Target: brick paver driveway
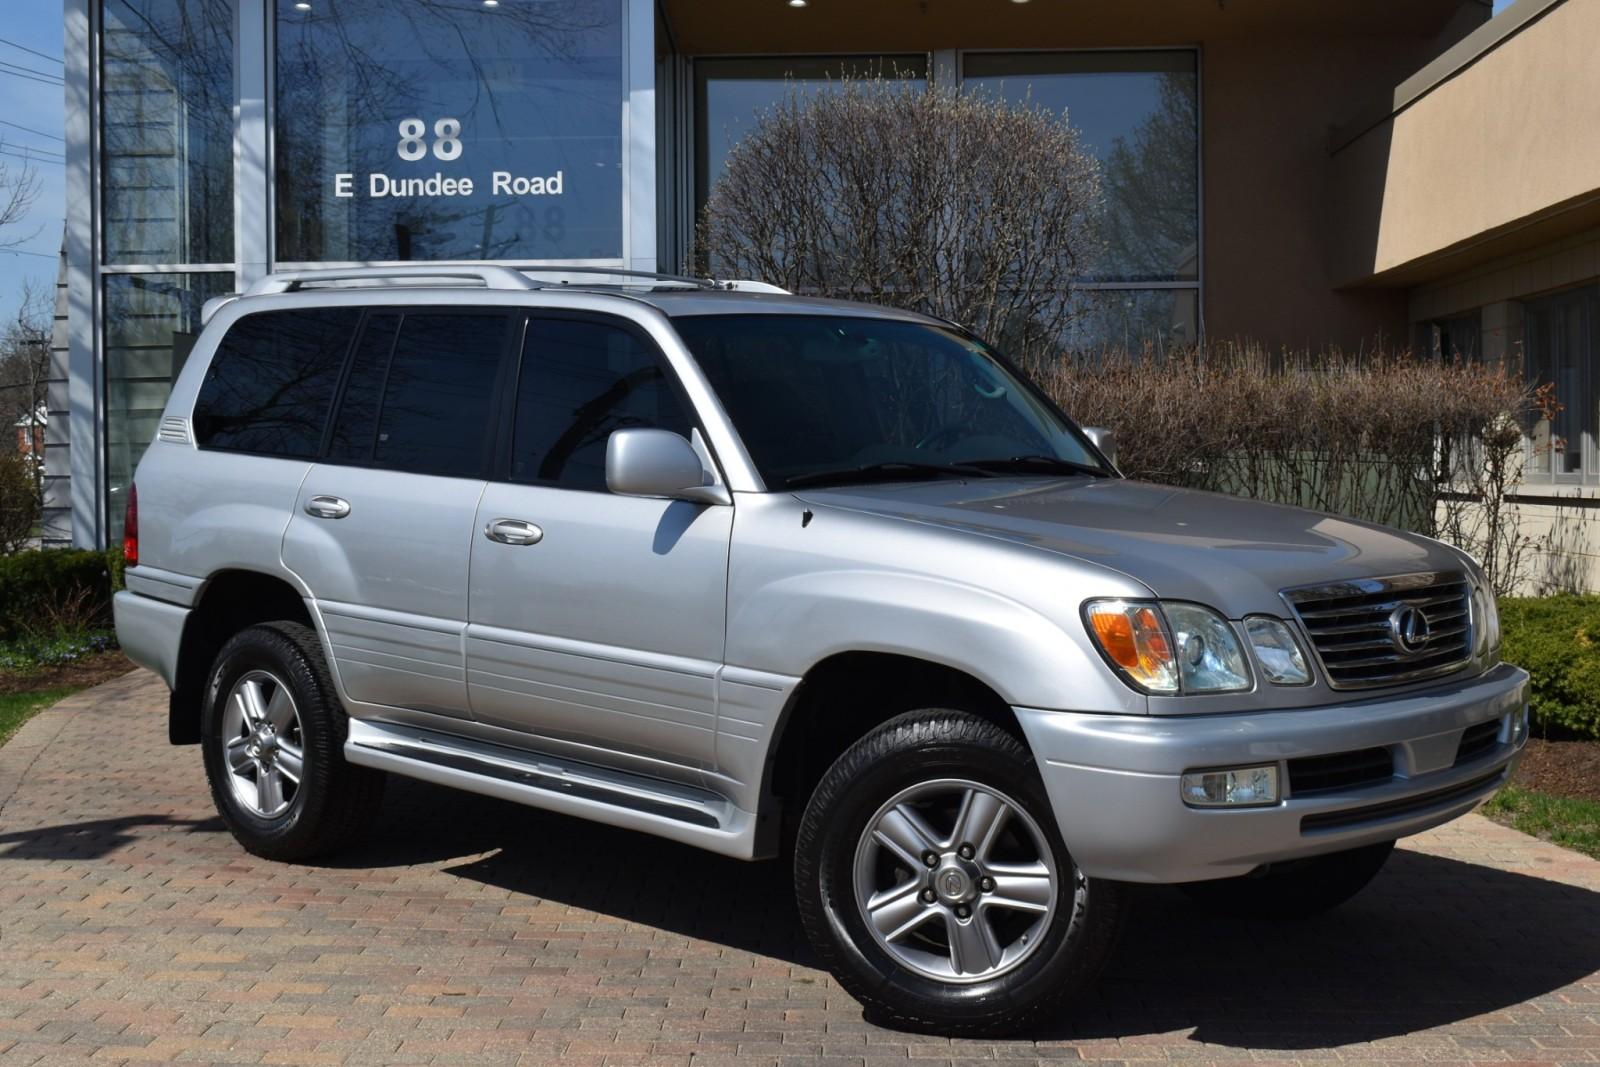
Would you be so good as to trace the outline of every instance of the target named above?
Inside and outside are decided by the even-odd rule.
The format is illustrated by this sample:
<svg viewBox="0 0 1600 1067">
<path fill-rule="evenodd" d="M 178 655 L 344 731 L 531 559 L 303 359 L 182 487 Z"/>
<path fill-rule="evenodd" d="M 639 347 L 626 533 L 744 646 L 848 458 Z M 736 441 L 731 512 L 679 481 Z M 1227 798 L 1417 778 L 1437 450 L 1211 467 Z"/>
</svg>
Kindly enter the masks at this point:
<svg viewBox="0 0 1600 1067">
<path fill-rule="evenodd" d="M 1168 889 L 1141 891 L 1128 935 L 1098 995 L 1035 1042 L 957 1042 L 879 1029 L 813 964 L 798 930 L 780 864 L 740 864 L 656 840 L 405 781 L 392 782 L 382 827 L 366 848 L 318 867 L 275 865 L 242 853 L 212 815 L 196 750 L 165 745 L 164 689 L 142 672 L 73 698 L 31 722 L 0 754 L 0 1056 L 7 1063 L 143 1060 L 254 1062 L 557 1062 L 564 1064 L 893 1063 L 979 1059 L 1597 1061 L 1600 1045 L 1600 865 L 1473 817 L 1407 844 L 1370 891 L 1333 915 L 1297 926 L 1209 920 Z"/>
</svg>

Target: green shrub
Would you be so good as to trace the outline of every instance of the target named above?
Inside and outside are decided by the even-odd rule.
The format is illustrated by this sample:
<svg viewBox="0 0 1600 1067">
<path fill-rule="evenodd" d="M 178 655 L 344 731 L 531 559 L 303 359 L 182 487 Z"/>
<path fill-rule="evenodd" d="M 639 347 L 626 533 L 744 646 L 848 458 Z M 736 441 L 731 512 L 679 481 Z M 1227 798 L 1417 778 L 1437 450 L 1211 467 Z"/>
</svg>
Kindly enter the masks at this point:
<svg viewBox="0 0 1600 1067">
<path fill-rule="evenodd" d="M 1585 737 L 1600 738 L 1600 596 L 1561 595 L 1543 598 L 1506 598 L 1500 602 L 1503 633 L 1502 658 L 1527 670 L 1532 678 L 1531 706 L 1535 732 L 1569 732 Z"/>
<path fill-rule="evenodd" d="M 29 550 L 0 558 L 0 641 L 31 635 L 88 632 L 108 628 L 112 622 L 110 606 L 114 575 L 121 575 L 121 554 L 87 550 Z"/>
</svg>

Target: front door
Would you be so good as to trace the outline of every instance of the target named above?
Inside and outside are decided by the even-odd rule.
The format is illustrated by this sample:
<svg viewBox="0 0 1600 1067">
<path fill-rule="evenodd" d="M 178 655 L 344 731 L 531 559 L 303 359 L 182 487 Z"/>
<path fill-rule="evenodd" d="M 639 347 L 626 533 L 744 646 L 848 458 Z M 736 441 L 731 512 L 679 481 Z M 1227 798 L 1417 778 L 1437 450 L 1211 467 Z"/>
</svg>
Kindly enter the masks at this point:
<svg viewBox="0 0 1600 1067">
<path fill-rule="evenodd" d="M 507 480 L 490 483 L 479 505 L 472 550 L 467 648 L 468 684 L 474 717 L 483 722 L 581 746 L 603 762 L 615 757 L 695 768 L 709 767 L 714 757 L 716 674 L 723 655 L 727 566 L 733 507 L 620 496 L 605 489 L 605 452 L 612 431 L 636 427 L 661 428 L 695 438 L 690 408 L 660 352 L 645 334 L 622 320 L 601 315 L 548 315 L 530 317 L 516 389 Z"/>
<path fill-rule="evenodd" d="M 354 353 L 325 456 L 306 476 L 284 541 L 283 561 L 307 583 L 323 621 L 335 670 L 349 699 L 457 718 L 469 717 L 462 646 L 467 614 L 467 586 L 475 516 L 495 438 L 495 398 L 521 314 L 463 308 L 415 308 L 369 312 Z"/>
</svg>

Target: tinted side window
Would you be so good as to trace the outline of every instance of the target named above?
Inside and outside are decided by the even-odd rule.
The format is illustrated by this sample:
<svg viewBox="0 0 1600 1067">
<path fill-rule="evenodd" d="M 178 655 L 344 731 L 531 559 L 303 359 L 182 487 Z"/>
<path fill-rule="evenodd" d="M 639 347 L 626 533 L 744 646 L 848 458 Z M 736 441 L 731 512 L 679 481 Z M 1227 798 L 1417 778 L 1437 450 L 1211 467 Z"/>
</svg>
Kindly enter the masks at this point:
<svg viewBox="0 0 1600 1067">
<path fill-rule="evenodd" d="M 259 312 L 239 319 L 221 341 L 200 387 L 193 418 L 196 440 L 202 447 L 290 457 L 316 457 L 340 373 L 360 312 L 352 307 Z"/>
<path fill-rule="evenodd" d="M 502 355 L 508 343 L 513 317 L 507 314 L 432 310 L 372 315 L 356 351 L 333 435 L 330 458 L 420 473 L 454 476 L 483 475 L 491 436 L 494 392 Z"/>
<path fill-rule="evenodd" d="M 334 425 L 328 456 L 329 460 L 370 463 L 375 444 L 378 419 L 384 384 L 402 316 L 398 313 L 375 313 L 369 315 L 352 357 L 350 370 Z"/>
<path fill-rule="evenodd" d="M 629 427 L 660 428 L 688 436 L 692 424 L 654 347 L 626 328 L 593 321 L 534 318 L 529 322 L 518 387 L 511 476 L 516 481 L 552 482 L 568 488 L 604 489 L 606 445 L 611 432 Z"/>
</svg>

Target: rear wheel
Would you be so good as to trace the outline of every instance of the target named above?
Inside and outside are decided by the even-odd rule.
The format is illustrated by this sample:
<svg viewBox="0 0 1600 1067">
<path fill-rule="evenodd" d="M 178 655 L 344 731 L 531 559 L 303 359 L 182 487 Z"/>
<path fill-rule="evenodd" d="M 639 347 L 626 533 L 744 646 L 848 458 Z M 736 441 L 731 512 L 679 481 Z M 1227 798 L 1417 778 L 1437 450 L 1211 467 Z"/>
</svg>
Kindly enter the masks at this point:
<svg viewBox="0 0 1600 1067">
<path fill-rule="evenodd" d="M 1339 906 L 1360 892 L 1376 877 L 1396 846 L 1393 840 L 1354 849 L 1270 866 L 1266 871 L 1241 877 L 1183 884 L 1179 886 L 1192 900 L 1217 913 L 1249 918 L 1297 919 L 1315 916 Z"/>
<path fill-rule="evenodd" d="M 1114 943 L 1122 913 L 1120 886 L 1086 879 L 1063 846 L 1030 753 L 1013 736 L 986 720 L 958 711 L 930 710 L 906 714 L 883 725 L 846 751 L 820 781 L 803 816 L 796 841 L 795 877 L 802 922 L 817 951 L 844 987 L 883 1021 L 953 1033 L 1006 1033 L 1057 1011 L 1096 978 Z"/>
<path fill-rule="evenodd" d="M 342 753 L 348 725 L 313 630 L 295 622 L 273 622 L 244 629 L 225 644 L 214 664 L 202 713 L 202 754 L 214 801 L 227 827 L 246 850 L 273 860 L 301 860 L 339 848 L 357 836 L 377 811 L 385 778 L 380 772 L 347 764 Z"/>
</svg>

